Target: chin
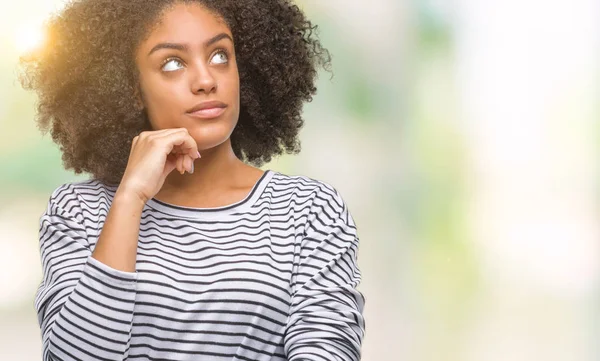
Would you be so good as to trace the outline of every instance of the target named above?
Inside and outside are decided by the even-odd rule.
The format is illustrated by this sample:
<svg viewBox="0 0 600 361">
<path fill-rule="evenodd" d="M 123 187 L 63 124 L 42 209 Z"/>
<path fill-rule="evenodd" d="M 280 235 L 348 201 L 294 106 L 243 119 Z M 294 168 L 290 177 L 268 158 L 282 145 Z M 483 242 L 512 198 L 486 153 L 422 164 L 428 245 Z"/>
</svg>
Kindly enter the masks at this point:
<svg viewBox="0 0 600 361">
<path fill-rule="evenodd" d="M 215 124 L 187 127 L 190 134 L 195 140 L 198 146 L 199 150 L 204 149 L 209 149 L 217 146 L 223 143 L 228 140 L 234 129 L 229 126 L 224 126 L 224 123 L 219 125 Z"/>
</svg>

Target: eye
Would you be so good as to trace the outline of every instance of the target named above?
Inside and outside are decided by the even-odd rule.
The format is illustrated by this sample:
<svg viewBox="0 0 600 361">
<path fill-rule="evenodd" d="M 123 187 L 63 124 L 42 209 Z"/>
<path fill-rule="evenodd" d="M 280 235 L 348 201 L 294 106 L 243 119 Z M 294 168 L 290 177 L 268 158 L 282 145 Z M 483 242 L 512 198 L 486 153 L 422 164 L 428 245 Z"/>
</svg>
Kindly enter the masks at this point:
<svg viewBox="0 0 600 361">
<path fill-rule="evenodd" d="M 215 63 L 220 64 L 227 63 L 228 61 L 228 54 L 226 50 L 222 49 L 215 53 L 211 60 L 215 60 Z"/>
<path fill-rule="evenodd" d="M 179 70 L 176 68 L 170 67 L 172 66 L 167 67 L 167 65 L 172 64 L 177 64 L 175 63 L 182 64 L 178 59 L 174 58 L 169 58 L 164 62 L 162 68 L 160 68 L 164 71 L 170 72 L 172 71 Z"/>
</svg>

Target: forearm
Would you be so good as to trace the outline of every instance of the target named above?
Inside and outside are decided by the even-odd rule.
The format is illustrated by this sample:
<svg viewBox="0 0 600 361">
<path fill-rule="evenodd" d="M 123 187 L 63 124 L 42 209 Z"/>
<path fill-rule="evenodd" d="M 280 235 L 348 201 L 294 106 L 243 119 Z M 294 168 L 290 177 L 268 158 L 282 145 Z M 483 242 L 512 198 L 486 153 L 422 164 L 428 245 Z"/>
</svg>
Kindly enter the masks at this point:
<svg viewBox="0 0 600 361">
<path fill-rule="evenodd" d="M 116 194 L 106 219 L 99 238 L 91 257 L 117 270 L 128 272 L 135 272 L 138 239 L 141 217 L 144 204 L 139 198 L 124 191 L 118 190 Z"/>
<path fill-rule="evenodd" d="M 135 299 L 136 283 L 136 273 L 123 272 L 110 268 L 89 256 L 79 280 L 73 280 L 74 287 L 62 283 L 63 289 L 55 293 L 42 310 L 42 321 L 44 360 L 54 360 L 54 355 L 59 360 L 121 360 L 128 351 Z"/>
<path fill-rule="evenodd" d="M 135 206 L 135 202 L 119 196 L 115 200 L 107 222 L 97 254 L 98 258 L 93 257 L 87 234 L 82 221 L 54 202 L 56 198 L 52 198 L 46 211 L 40 221 L 40 249 L 44 276 L 35 298 L 35 304 L 42 332 L 44 360 L 121 360 L 128 351 L 136 290 L 135 256 L 140 219 Z M 123 261 L 132 261 L 134 265 L 120 264 L 119 252 L 124 254 Z M 126 271 L 133 268 L 132 272 Z"/>
</svg>

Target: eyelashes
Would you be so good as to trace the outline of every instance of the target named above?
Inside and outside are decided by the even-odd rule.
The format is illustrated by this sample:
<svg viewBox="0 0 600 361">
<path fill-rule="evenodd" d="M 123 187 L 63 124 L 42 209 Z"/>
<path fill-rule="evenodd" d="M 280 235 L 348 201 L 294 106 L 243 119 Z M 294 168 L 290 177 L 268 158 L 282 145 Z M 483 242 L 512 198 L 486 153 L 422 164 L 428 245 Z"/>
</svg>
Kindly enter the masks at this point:
<svg viewBox="0 0 600 361">
<path fill-rule="evenodd" d="M 225 58 L 225 61 L 224 59 L 223 63 L 227 63 L 229 59 L 229 55 L 225 49 L 221 50 L 217 50 L 211 59 L 215 57 L 216 55 L 223 54 Z"/>
<path fill-rule="evenodd" d="M 220 62 L 214 63 L 218 65 L 222 64 L 226 64 L 228 63 L 230 58 L 230 54 L 228 50 L 223 48 L 220 48 L 215 51 L 211 56 L 211 62 L 212 64 L 212 59 L 219 55 L 223 55 L 224 56 L 224 60 Z M 166 72 L 172 72 L 178 70 L 178 68 L 177 68 L 170 70 L 165 70 L 165 66 L 171 62 L 180 63 L 178 64 L 182 65 L 185 63 L 178 57 L 167 57 L 161 64 L 161 68 L 160 66 L 161 71 Z"/>
<path fill-rule="evenodd" d="M 182 63 L 178 58 L 174 57 L 168 57 L 170 58 L 165 59 L 161 65 L 161 71 L 170 72 L 175 71 L 173 70 L 165 70 L 165 67 L 168 63 L 173 62 L 178 62 L 176 63 L 182 64 Z"/>
</svg>

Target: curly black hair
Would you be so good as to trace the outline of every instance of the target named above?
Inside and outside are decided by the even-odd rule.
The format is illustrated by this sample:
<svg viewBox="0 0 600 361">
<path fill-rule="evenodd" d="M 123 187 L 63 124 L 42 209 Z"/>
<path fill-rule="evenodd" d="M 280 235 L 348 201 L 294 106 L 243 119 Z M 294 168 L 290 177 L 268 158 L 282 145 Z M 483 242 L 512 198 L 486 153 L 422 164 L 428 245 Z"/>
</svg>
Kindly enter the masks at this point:
<svg viewBox="0 0 600 361">
<path fill-rule="evenodd" d="M 233 34 L 240 81 L 240 117 L 231 137 L 232 148 L 238 158 L 259 167 L 284 151 L 295 154 L 300 151 L 298 133 L 304 122 L 301 116 L 303 102 L 310 102 L 316 91 L 317 66 L 331 72 L 331 56 L 317 38 L 317 26 L 312 24 L 297 5 L 290 0 L 76 0 L 68 3 L 64 9 L 46 21 L 47 40 L 42 47 L 21 57 L 19 63 L 23 71 L 18 78 L 25 89 L 37 91 L 38 97 L 36 120 L 39 128 L 45 135 L 50 128 L 53 141 L 60 146 L 64 169 L 73 169 L 76 175 L 85 172 L 108 184 L 119 184 L 126 167 L 133 138 L 144 130 L 151 130 L 147 113 L 136 102 L 139 76 L 134 59 L 135 48 L 146 38 L 164 10 L 178 3 L 198 3 L 223 18 Z"/>
</svg>

